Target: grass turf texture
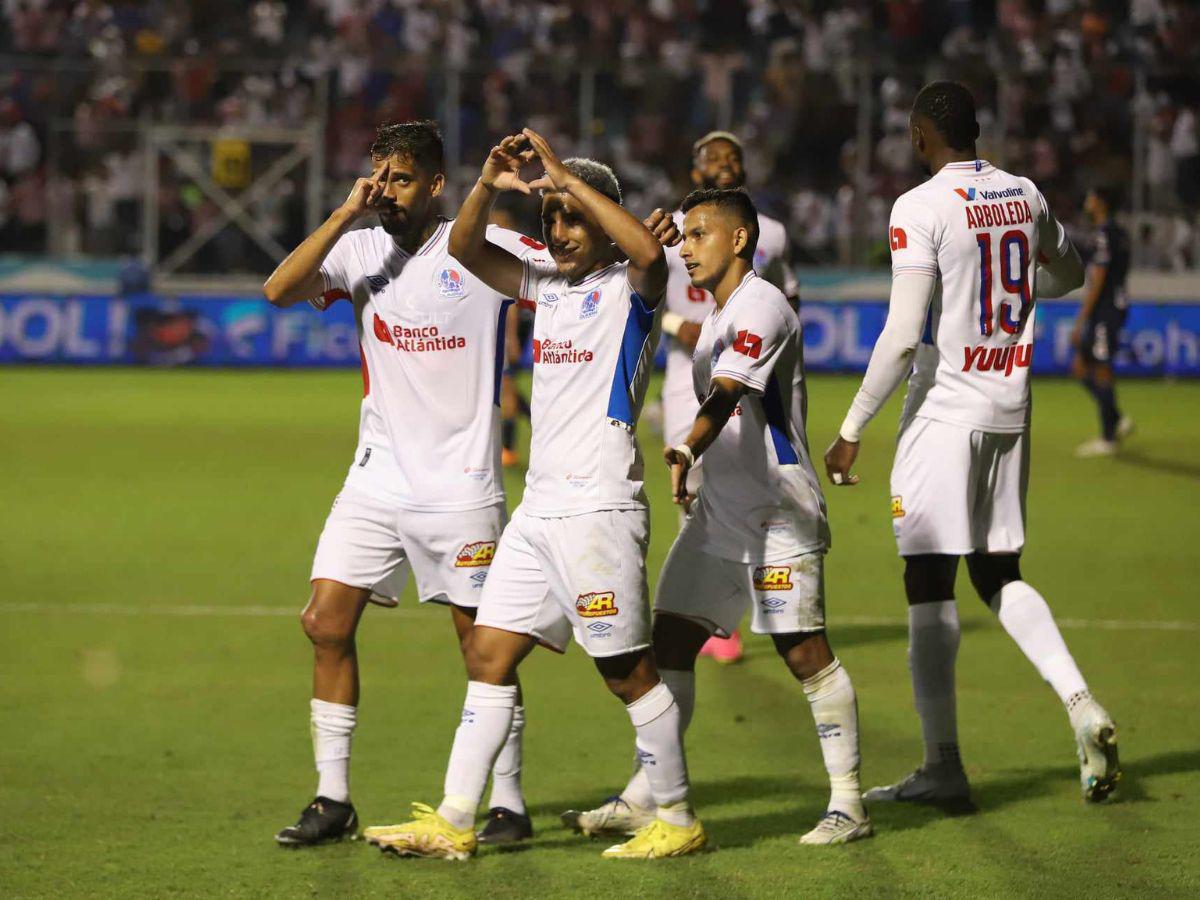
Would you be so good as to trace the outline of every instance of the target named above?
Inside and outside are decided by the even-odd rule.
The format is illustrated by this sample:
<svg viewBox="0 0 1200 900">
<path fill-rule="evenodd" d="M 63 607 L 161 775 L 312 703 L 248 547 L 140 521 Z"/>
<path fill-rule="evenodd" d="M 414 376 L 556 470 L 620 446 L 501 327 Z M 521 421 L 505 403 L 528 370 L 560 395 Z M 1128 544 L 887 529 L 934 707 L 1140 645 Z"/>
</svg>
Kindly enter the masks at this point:
<svg viewBox="0 0 1200 900">
<path fill-rule="evenodd" d="M 315 787 L 307 725 L 311 652 L 294 616 L 306 599 L 311 550 L 354 448 L 358 374 L 9 369 L 0 372 L 0 450 L 5 463 L 0 522 L 0 615 L 7 652 L 0 659 L 0 892 L 7 896 L 723 896 L 1177 896 L 1199 890 L 1200 748 L 1195 518 L 1200 472 L 1200 384 L 1123 383 L 1120 397 L 1141 428 L 1122 459 L 1076 462 L 1070 450 L 1095 429 L 1093 409 L 1079 386 L 1053 381 L 1037 384 L 1027 574 L 1063 620 L 1187 620 L 1192 629 L 1065 627 L 1065 635 L 1092 688 L 1118 720 L 1125 773 L 1120 802 L 1093 808 L 1080 802 L 1072 738 L 1060 704 L 960 577 L 959 713 L 964 753 L 981 812 L 953 819 L 922 808 L 874 806 L 877 838 L 840 849 L 800 848 L 795 841 L 823 811 L 827 785 L 807 704 L 764 638 L 750 636 L 745 663 L 726 669 L 699 662 L 697 718 L 688 739 L 695 803 L 719 852 L 651 864 L 599 860 L 604 844 L 575 838 L 557 825 L 561 809 L 591 805 L 624 783 L 633 753 L 629 721 L 577 647 L 563 658 L 538 650 L 522 669 L 529 717 L 524 777 L 538 838 L 519 853 L 487 850 L 467 865 L 387 858 L 360 843 L 289 852 L 274 846 L 272 833 L 295 819 Z M 887 476 L 897 408 L 894 403 L 865 439 L 857 488 L 829 490 L 835 544 L 827 566 L 831 639 L 859 690 L 865 787 L 892 780 L 919 762 L 920 746 L 906 667 L 905 607 L 891 533 Z M 351 780 L 364 825 L 403 819 L 413 798 L 436 802 L 465 685 L 447 611 L 410 602 L 395 611 L 369 608 L 360 631 L 363 697 Z M 675 529 L 657 437 L 644 433 L 653 510 L 652 574 L 658 571 Z M 852 378 L 814 378 L 809 429 L 815 449 L 826 446 L 857 383 Z M 221 607 L 228 615 L 171 615 L 180 606 Z M 520 496 L 520 476 L 509 478 L 511 506 Z"/>
</svg>

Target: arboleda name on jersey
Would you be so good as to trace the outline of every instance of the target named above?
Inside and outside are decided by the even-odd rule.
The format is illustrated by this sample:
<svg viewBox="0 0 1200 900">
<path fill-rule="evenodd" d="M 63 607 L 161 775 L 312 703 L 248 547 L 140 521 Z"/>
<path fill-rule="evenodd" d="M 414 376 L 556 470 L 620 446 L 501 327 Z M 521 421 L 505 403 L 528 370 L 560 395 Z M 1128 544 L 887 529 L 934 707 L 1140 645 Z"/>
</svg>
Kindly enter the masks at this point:
<svg viewBox="0 0 1200 900">
<path fill-rule="evenodd" d="M 578 615 L 585 618 L 593 618 L 610 616 L 618 614 L 619 610 L 615 603 L 615 594 L 611 591 L 595 592 L 582 594 L 577 597 L 576 608 Z"/>
<path fill-rule="evenodd" d="M 375 313 L 373 325 L 374 333 L 378 340 L 393 345 L 398 351 L 419 352 L 431 352 L 463 349 L 467 344 L 466 338 L 458 335 L 442 335 L 438 326 L 434 325 L 415 327 L 408 327 L 400 325 L 389 326 L 379 315 Z"/>
<path fill-rule="evenodd" d="M 789 590 L 793 587 L 790 579 L 791 571 L 790 565 L 777 566 L 763 566 L 755 568 L 753 581 L 755 589 L 759 591 Z"/>
<path fill-rule="evenodd" d="M 490 566 L 495 555 L 496 541 L 479 541 L 465 544 L 456 556 L 455 567 L 477 567 Z"/>
<path fill-rule="evenodd" d="M 535 364 L 560 364 L 587 363 L 593 361 L 594 355 L 591 350 L 574 348 L 572 340 L 563 340 L 557 341 L 550 339 L 539 340 L 535 338 L 533 342 L 533 359 Z"/>
<path fill-rule="evenodd" d="M 955 191 L 967 199 L 969 204 L 964 207 L 968 229 L 975 229 L 1020 225 L 1033 221 L 1033 214 L 1027 201 L 1023 199 L 973 205 L 974 196 L 968 196 L 961 188 Z M 982 199 L 991 199 L 991 195 L 1002 197 L 1022 193 L 1020 189 L 1014 188 L 1003 191 L 983 191 L 978 194 Z"/>
</svg>

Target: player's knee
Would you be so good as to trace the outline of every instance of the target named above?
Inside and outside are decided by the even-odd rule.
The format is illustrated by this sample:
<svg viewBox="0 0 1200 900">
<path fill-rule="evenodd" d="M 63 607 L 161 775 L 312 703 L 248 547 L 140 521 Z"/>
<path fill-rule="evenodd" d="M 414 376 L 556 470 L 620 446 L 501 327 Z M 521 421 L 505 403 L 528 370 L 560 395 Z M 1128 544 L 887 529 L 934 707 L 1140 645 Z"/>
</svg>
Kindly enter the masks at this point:
<svg viewBox="0 0 1200 900">
<path fill-rule="evenodd" d="M 773 641 L 777 652 L 794 676 L 800 680 L 808 679 L 832 663 L 833 655 L 824 630 L 820 631 L 777 635 L 773 635 Z"/>
<path fill-rule="evenodd" d="M 354 624 L 330 613 L 318 604 L 310 603 L 301 614 L 301 624 L 305 634 L 317 649 L 336 649 L 345 650 L 354 643 Z"/>
<path fill-rule="evenodd" d="M 958 556 L 935 554 L 923 554 L 905 557 L 904 584 L 909 605 L 944 601 L 954 599 L 954 587 L 958 563 Z"/>
<path fill-rule="evenodd" d="M 972 583 L 981 600 L 989 605 L 993 597 L 1008 583 L 1021 580 L 1021 575 L 1019 563 L 1020 557 L 1015 554 L 990 554 L 976 553 L 968 557 L 967 564 Z"/>
<path fill-rule="evenodd" d="M 648 650 L 611 657 L 595 659 L 595 663 L 608 689 L 626 705 L 633 703 L 657 684 L 660 680 L 652 653 Z"/>
<path fill-rule="evenodd" d="M 463 656 L 469 680 L 492 684 L 507 684 L 514 683 L 515 675 L 515 663 L 507 653 L 501 652 L 501 648 L 485 638 L 475 639 L 479 636 L 473 633 L 463 639 Z"/>
</svg>

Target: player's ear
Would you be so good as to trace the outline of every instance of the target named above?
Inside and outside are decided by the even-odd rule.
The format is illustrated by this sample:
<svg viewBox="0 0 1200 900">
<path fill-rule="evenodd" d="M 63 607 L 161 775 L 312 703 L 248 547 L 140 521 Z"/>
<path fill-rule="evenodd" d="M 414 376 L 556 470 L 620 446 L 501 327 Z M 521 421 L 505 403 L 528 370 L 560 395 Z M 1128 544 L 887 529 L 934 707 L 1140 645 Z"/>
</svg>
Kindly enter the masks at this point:
<svg viewBox="0 0 1200 900">
<path fill-rule="evenodd" d="M 431 197 L 434 198 L 440 196 L 445 186 L 445 178 L 443 174 L 440 173 L 435 175 L 431 183 L 430 188 Z"/>
<path fill-rule="evenodd" d="M 747 228 L 743 225 L 736 227 L 733 236 L 734 240 L 733 247 L 735 256 L 742 256 L 748 244 L 749 238 L 749 233 Z"/>
<path fill-rule="evenodd" d="M 702 184 L 703 179 L 701 173 L 694 165 L 690 171 L 690 175 L 693 186 L 699 188 Z"/>
</svg>

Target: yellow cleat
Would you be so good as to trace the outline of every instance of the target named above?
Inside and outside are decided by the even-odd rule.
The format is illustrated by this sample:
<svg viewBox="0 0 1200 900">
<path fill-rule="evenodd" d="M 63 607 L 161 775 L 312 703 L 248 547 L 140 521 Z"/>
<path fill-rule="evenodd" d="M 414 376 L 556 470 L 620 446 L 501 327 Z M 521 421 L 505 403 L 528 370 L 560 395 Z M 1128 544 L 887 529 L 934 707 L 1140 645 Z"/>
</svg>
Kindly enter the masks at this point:
<svg viewBox="0 0 1200 900">
<path fill-rule="evenodd" d="M 610 859 L 657 859 L 687 855 L 702 850 L 707 842 L 707 836 L 701 823 L 697 820 L 688 826 L 676 826 L 656 817 L 650 824 L 641 828 L 626 842 L 612 846 L 603 852 L 602 857 Z"/>
<path fill-rule="evenodd" d="M 391 826 L 376 826 L 366 829 L 367 840 L 379 847 L 382 851 L 404 856 L 465 860 L 475 854 L 477 847 L 477 838 L 473 828 L 460 829 L 456 828 L 429 806 L 422 803 L 413 803 L 413 821 Z"/>
</svg>

